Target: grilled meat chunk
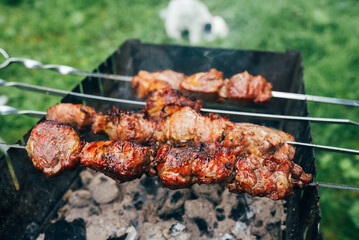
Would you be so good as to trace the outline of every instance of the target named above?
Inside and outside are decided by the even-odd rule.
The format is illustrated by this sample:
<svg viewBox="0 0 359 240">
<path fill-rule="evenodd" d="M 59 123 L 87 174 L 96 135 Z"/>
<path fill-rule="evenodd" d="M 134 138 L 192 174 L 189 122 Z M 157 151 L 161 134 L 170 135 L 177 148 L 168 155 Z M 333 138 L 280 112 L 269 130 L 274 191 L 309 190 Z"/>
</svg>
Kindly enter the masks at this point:
<svg viewBox="0 0 359 240">
<path fill-rule="evenodd" d="M 168 88 L 164 88 L 157 90 L 151 91 L 146 101 L 146 105 L 143 109 L 150 117 L 151 119 L 156 120 L 163 118 L 165 118 L 170 115 L 176 111 L 180 108 L 186 106 L 190 107 L 196 111 L 200 111 L 202 107 L 202 101 L 196 99 L 196 98 L 183 94 L 179 91 L 174 89 Z"/>
<path fill-rule="evenodd" d="M 261 103 L 267 101 L 271 98 L 271 94 L 272 84 L 267 82 L 265 78 L 261 75 L 255 76 L 250 75 L 246 70 L 245 72 L 237 74 L 228 79 L 225 80 L 223 86 L 219 92 L 219 96 L 225 98 L 247 102 Z"/>
<path fill-rule="evenodd" d="M 144 112 L 123 111 L 116 109 L 114 106 L 111 111 L 109 111 L 107 115 L 98 114 L 92 126 L 92 132 L 96 134 L 97 133 L 106 133 L 110 139 L 115 140 L 123 140 L 130 141 L 142 144 L 145 144 L 153 141 L 153 136 L 155 129 L 155 122 L 146 119 Z"/>
<path fill-rule="evenodd" d="M 77 128 L 83 130 L 90 128 L 97 114 L 94 108 L 80 104 L 62 103 L 63 104 L 58 104 L 54 106 L 47 109 L 47 113 L 46 118 L 48 120 L 55 120 L 61 122 L 68 123 Z"/>
<path fill-rule="evenodd" d="M 261 158 L 254 155 L 240 157 L 235 164 L 235 180 L 227 186 L 231 192 L 238 193 L 247 193 L 253 196 L 264 196 L 276 200 L 285 198 L 293 193 L 293 188 L 296 186 L 302 187 L 310 182 L 312 178 L 311 174 L 305 174 L 301 167 L 286 159 L 279 159 L 272 157 L 265 157 Z"/>
<path fill-rule="evenodd" d="M 215 69 L 211 69 L 207 72 L 202 72 L 194 74 L 188 77 L 181 82 L 180 87 L 184 90 L 196 95 L 198 97 L 204 98 L 207 99 L 214 98 L 218 98 L 218 95 L 219 91 L 223 85 L 223 73 Z"/>
<path fill-rule="evenodd" d="M 35 126 L 32 130 L 26 146 L 27 152 L 35 167 L 41 171 L 47 176 L 52 176 L 61 172 L 65 169 L 75 167 L 80 159 L 80 155 L 83 145 L 79 136 L 73 128 L 67 124 L 54 121 L 44 121 Z"/>
<path fill-rule="evenodd" d="M 119 183 L 132 180 L 140 177 L 151 170 L 152 148 L 143 146 L 137 144 L 125 141 L 97 141 L 95 142 L 87 143 L 83 149 L 83 153 L 80 162 L 82 166 L 85 166 L 101 172 L 115 180 Z"/>
<path fill-rule="evenodd" d="M 277 130 L 266 127 L 248 123 L 233 123 L 229 122 L 226 126 L 225 132 L 224 134 L 223 145 L 232 149 L 234 154 L 253 154 L 260 157 L 267 157 L 272 156 L 276 158 L 283 159 L 293 159 L 295 152 L 294 147 L 286 143 L 286 141 L 294 141 L 294 139 L 291 135 L 279 130 Z"/>
<path fill-rule="evenodd" d="M 233 169 L 235 161 L 235 157 L 228 149 L 221 146 L 217 143 L 196 143 L 191 142 L 183 144 L 174 147 L 164 144 L 159 150 L 157 154 L 156 160 L 158 175 L 164 187 L 175 189 L 189 187 L 195 183 L 202 184 L 227 183 L 233 179 Z"/>
<path fill-rule="evenodd" d="M 162 122 L 157 129 L 156 134 L 156 140 L 162 142 L 166 142 L 170 143 L 190 141 L 203 142 L 220 142 L 223 136 L 223 133 L 228 121 L 224 118 L 222 118 L 215 114 L 209 114 L 208 116 L 204 116 L 189 107 L 183 107 L 174 113 L 169 117 Z"/>
<path fill-rule="evenodd" d="M 138 75 L 134 76 L 131 82 L 131 87 L 133 91 L 138 98 L 145 98 L 153 90 L 165 88 L 169 88 L 178 89 L 180 84 L 186 77 L 186 75 L 170 70 L 163 70 L 165 71 L 160 71 L 153 73 L 146 71 L 139 71 Z"/>
</svg>

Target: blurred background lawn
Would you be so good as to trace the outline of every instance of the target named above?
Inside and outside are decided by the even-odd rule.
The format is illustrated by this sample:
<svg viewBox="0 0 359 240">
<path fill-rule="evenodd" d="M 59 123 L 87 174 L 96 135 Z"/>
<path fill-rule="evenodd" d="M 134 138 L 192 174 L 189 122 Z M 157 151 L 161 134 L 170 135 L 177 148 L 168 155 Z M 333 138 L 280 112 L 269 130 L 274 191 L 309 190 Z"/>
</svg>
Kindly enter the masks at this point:
<svg viewBox="0 0 359 240">
<path fill-rule="evenodd" d="M 273 51 L 297 50 L 302 51 L 306 89 L 309 94 L 359 100 L 359 40 L 359 2 L 355 0 L 343 0 L 291 1 L 277 0 L 259 1 L 230 0 L 224 1 L 204 0 L 213 14 L 223 16 L 231 29 L 229 36 L 225 39 L 212 42 L 201 42 L 201 46 Z M 32 58 L 45 63 L 62 64 L 89 71 L 95 68 L 127 39 L 139 39 L 143 42 L 173 44 L 176 43 L 166 37 L 163 21 L 159 17 L 159 11 L 167 5 L 168 1 L 146 0 L 118 1 L 114 0 L 99 1 L 91 0 L 56 0 L 52 1 L 38 0 L 0 0 L 0 47 L 5 49 L 11 56 Z M 359 234 L 359 192 L 326 189 L 322 188 L 320 201 L 322 213 L 321 230 L 324 234 L 325 239 L 357 239 Z M 316 151 L 318 171 L 317 177 L 318 181 L 359 185 L 359 156 L 338 154 Z M 66 90 L 70 90 L 84 78 L 77 76 L 62 76 L 51 71 L 41 70 L 29 70 L 18 64 L 14 64 L 0 71 L 0 78 L 9 81 L 18 81 Z M 359 149 L 358 127 L 342 125 L 317 124 L 312 123 L 313 143 Z M 18 90 L 14 88 L 0 87 L 0 94 L 9 97 L 8 105 L 21 109 L 30 109 L 42 111 L 60 101 L 60 98 Z M 0 137 L 9 143 L 13 143 L 31 128 L 38 120 L 23 116 L 0 116 Z M 309 103 L 310 116 L 321 117 L 346 118 L 359 121 L 359 112 L 358 108 L 315 103 Z M 180 44 L 188 45 L 186 41 Z"/>
</svg>

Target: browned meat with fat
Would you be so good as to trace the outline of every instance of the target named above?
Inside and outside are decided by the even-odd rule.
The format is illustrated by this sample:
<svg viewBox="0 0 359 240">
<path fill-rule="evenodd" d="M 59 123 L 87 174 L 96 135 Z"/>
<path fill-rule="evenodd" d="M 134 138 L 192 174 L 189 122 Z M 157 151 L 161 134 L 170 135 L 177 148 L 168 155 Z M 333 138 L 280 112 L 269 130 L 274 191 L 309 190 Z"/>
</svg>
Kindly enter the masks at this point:
<svg viewBox="0 0 359 240">
<path fill-rule="evenodd" d="M 246 71 L 235 75 L 228 79 L 223 79 L 223 73 L 213 68 L 206 72 L 199 72 L 187 77 L 183 74 L 175 72 L 171 70 L 160 71 L 151 73 L 146 71 L 140 71 L 138 75 L 133 77 L 131 85 L 132 89 L 140 99 L 149 95 L 152 90 L 166 88 L 170 87 L 171 88 L 187 92 L 202 99 L 219 101 L 223 101 L 226 99 L 241 103 L 247 103 L 251 102 L 258 103 L 262 103 L 270 100 L 271 94 L 272 84 L 267 82 L 263 75 L 253 76 Z"/>
<path fill-rule="evenodd" d="M 278 159 L 273 157 L 263 158 L 253 155 L 240 157 L 235 164 L 235 180 L 227 186 L 231 192 L 238 193 L 247 193 L 253 196 L 264 196 L 273 199 L 282 199 L 292 194 L 293 192 L 293 188 L 297 186 L 302 187 L 308 185 L 312 178 L 312 175 L 304 172 L 301 167 L 286 159 Z"/>
<path fill-rule="evenodd" d="M 171 143 L 190 141 L 203 142 L 221 142 L 223 136 L 224 130 L 227 124 L 228 120 L 219 116 L 215 114 L 209 114 L 208 116 L 204 116 L 189 107 L 183 107 L 174 113 L 169 117 L 163 121 L 160 125 L 158 125 L 155 137 L 157 141 Z"/>
<path fill-rule="evenodd" d="M 312 178 L 311 174 L 306 174 L 301 167 L 286 159 L 277 159 L 273 157 L 267 158 L 263 158 L 253 155 L 244 155 L 240 157 L 236 157 L 229 149 L 217 143 L 194 143 L 189 142 L 176 147 L 172 147 L 166 144 L 161 147 L 157 154 L 156 160 L 158 175 L 164 187 L 175 189 L 188 187 L 196 183 L 201 184 L 206 184 L 221 183 L 226 184 L 230 191 L 236 193 L 247 193 L 253 196 L 262 196 L 277 200 L 285 198 L 293 193 L 293 188 L 306 186 L 310 182 Z"/>
<path fill-rule="evenodd" d="M 47 113 L 46 118 L 48 120 L 55 120 L 61 122 L 68 123 L 77 128 L 81 130 L 90 128 L 93 121 L 97 114 L 94 108 L 80 104 L 62 103 L 63 104 L 58 104 L 54 106 L 47 109 Z"/>
<path fill-rule="evenodd" d="M 207 72 L 202 72 L 194 74 L 188 77 L 181 82 L 180 87 L 184 90 L 196 95 L 197 97 L 201 97 L 206 99 L 213 98 L 218 98 L 218 95 L 219 91 L 223 85 L 223 73 L 215 69 L 211 69 Z"/>
<path fill-rule="evenodd" d="M 97 133 L 106 133 L 110 139 L 115 140 L 123 140 L 130 141 L 142 144 L 145 144 L 153 141 L 153 137 L 155 129 L 155 122 L 146 119 L 144 113 L 140 112 L 126 111 L 117 110 L 114 106 L 110 112 L 106 115 L 98 114 L 92 126 L 92 132 L 96 134 Z"/>
<path fill-rule="evenodd" d="M 201 184 L 228 183 L 234 178 L 233 171 L 235 160 L 235 156 L 226 148 L 222 147 L 217 143 L 196 143 L 191 142 L 174 147 L 164 144 L 159 150 L 157 154 L 156 160 L 158 175 L 164 187 L 175 189 L 188 187 L 196 183 Z"/>
<path fill-rule="evenodd" d="M 152 119 L 156 120 L 164 118 L 170 115 L 177 110 L 182 107 L 186 106 L 190 107 L 196 111 L 200 111 L 202 107 L 202 101 L 196 99 L 196 98 L 183 94 L 179 91 L 174 89 L 168 88 L 165 88 L 157 90 L 151 91 L 146 101 L 146 105 L 143 109 L 150 117 Z"/>
<path fill-rule="evenodd" d="M 115 180 L 119 183 L 132 180 L 140 177 L 151 170 L 152 149 L 148 147 L 125 141 L 97 141 L 95 142 L 87 143 L 83 149 L 82 157 L 80 162 L 82 166 L 85 166 L 95 170 L 101 172 Z"/>
<path fill-rule="evenodd" d="M 261 75 L 255 76 L 250 75 L 246 70 L 245 72 L 237 74 L 228 79 L 224 80 L 224 84 L 219 93 L 219 96 L 225 98 L 248 102 L 260 103 L 268 101 L 271 97 L 272 84 L 267 82 L 265 78 Z"/>
<path fill-rule="evenodd" d="M 254 124 L 246 123 L 233 123 L 229 122 L 226 127 L 224 135 L 223 144 L 225 146 L 231 148 L 234 154 L 238 154 L 243 153 L 256 155 L 260 157 L 265 157 L 272 156 L 276 158 L 285 159 L 293 159 L 295 152 L 294 147 L 285 142 L 290 141 L 294 141 L 294 139 L 291 135 L 279 130 L 277 130 L 263 126 L 259 126 Z"/>
<path fill-rule="evenodd" d="M 31 134 L 25 147 L 31 160 L 36 168 L 43 172 L 47 176 L 52 176 L 61 172 L 65 169 L 75 167 L 80 159 L 80 155 L 83 145 L 79 136 L 73 128 L 67 124 L 54 121 L 46 121 L 38 124 L 32 129 Z"/>
<path fill-rule="evenodd" d="M 178 89 L 180 84 L 186 77 L 186 75 L 171 70 L 167 70 L 151 73 L 147 71 L 139 71 L 138 75 L 134 76 L 131 82 L 131 88 L 135 94 L 139 98 L 145 98 L 153 90 L 165 88 L 169 88 Z"/>
</svg>

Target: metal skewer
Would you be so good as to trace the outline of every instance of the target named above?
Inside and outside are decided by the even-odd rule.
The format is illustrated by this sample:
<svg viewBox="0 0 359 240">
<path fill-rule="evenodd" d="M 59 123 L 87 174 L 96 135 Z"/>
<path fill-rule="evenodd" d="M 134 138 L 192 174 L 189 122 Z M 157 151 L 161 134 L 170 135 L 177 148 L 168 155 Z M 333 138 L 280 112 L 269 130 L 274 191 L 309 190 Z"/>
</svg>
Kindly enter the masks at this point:
<svg viewBox="0 0 359 240">
<path fill-rule="evenodd" d="M 313 183 L 309 183 L 309 186 L 315 187 L 317 186 L 321 187 L 338 189 L 345 190 L 359 191 L 359 187 L 354 186 L 350 186 L 341 184 L 328 183 L 322 182 L 311 182 Z M 0 151 L 2 151 L 5 153 L 11 148 L 24 149 L 25 151 L 25 147 L 21 145 L 17 144 L 10 144 L 0 143 Z"/>
<path fill-rule="evenodd" d="M 17 58 L 9 56 L 4 49 L 0 48 L 0 53 L 7 59 L 0 65 L 0 69 L 4 68 L 13 62 L 17 62 L 21 63 L 26 67 L 30 69 L 35 69 L 33 68 L 42 69 L 49 69 L 54 70 L 64 75 L 71 74 L 75 75 L 79 75 L 89 77 L 93 77 L 109 79 L 122 81 L 131 82 L 132 76 L 117 75 L 111 74 L 82 71 L 72 67 L 63 65 L 47 64 L 43 64 L 40 62 L 35 60 L 24 58 Z M 294 93 L 272 91 L 272 97 L 276 98 L 293 99 L 295 100 L 310 101 L 325 103 L 344 105 L 353 106 L 359 106 L 359 100 L 353 100 L 334 98 Z"/>
<path fill-rule="evenodd" d="M 339 189 L 344 190 L 348 190 L 359 191 L 359 187 L 355 186 L 352 186 L 340 184 L 329 183 L 323 182 L 313 182 L 308 184 L 310 185 L 308 186 L 317 186 L 327 188 Z"/>
<path fill-rule="evenodd" d="M 0 78 L 0 86 L 16 87 L 20 89 L 27 90 L 60 96 L 64 96 L 69 95 L 82 99 L 93 99 L 108 102 L 112 104 L 121 103 L 135 105 L 139 105 L 143 106 L 147 104 L 142 101 L 131 100 L 114 98 L 99 96 L 68 91 L 39 86 L 24 83 L 16 82 L 8 82 Z M 273 114 L 266 114 L 245 112 L 224 110 L 204 108 L 202 108 L 201 111 L 210 113 L 211 112 L 221 114 L 243 116 L 252 117 L 256 118 L 277 119 L 294 120 L 303 121 L 307 121 L 325 123 L 331 123 L 346 124 L 359 125 L 359 123 L 348 119 L 321 118 L 310 117 L 296 116 L 281 115 Z"/>
<path fill-rule="evenodd" d="M 287 141 L 288 144 L 300 146 L 309 147 L 325 150 L 330 151 L 346 153 L 353 154 L 359 154 L 359 150 L 349 149 L 330 146 L 313 144 L 309 143 L 297 142 L 291 141 Z M 4 106 L 0 106 L 0 115 L 22 114 L 27 115 L 33 117 L 42 117 L 46 115 L 46 112 L 33 111 L 29 110 L 19 110 L 15 108 L 2 105 Z"/>
</svg>

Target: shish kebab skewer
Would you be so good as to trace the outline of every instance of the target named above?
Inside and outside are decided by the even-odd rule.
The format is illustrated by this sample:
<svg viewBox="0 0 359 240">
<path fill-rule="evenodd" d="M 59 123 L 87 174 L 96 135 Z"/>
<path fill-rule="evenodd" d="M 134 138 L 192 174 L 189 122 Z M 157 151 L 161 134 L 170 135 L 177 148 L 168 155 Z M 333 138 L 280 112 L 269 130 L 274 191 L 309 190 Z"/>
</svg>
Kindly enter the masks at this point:
<svg viewBox="0 0 359 240">
<path fill-rule="evenodd" d="M 330 188 L 337 189 L 346 190 L 359 191 L 359 187 L 355 186 L 351 186 L 342 184 L 337 184 L 324 182 L 320 182 L 316 181 L 318 182 L 312 182 L 307 185 L 313 187 L 317 186 L 326 188 Z M 8 151 L 8 149 L 12 148 L 23 149 L 25 150 L 25 146 L 24 146 L 17 144 L 10 144 L 0 143 L 0 147 L 3 147 L 0 149 L 0 153 L 2 150 L 4 153 Z"/>
<path fill-rule="evenodd" d="M 339 152 L 353 154 L 359 154 L 359 150 L 344 148 L 331 146 L 314 144 L 305 143 L 288 141 L 288 143 L 304 147 L 309 147 L 324 150 L 336 152 Z M 46 112 L 39 111 L 25 110 L 19 110 L 15 108 L 2 105 L 4 106 L 0 106 L 0 115 L 4 115 L 17 114 L 27 115 L 31 117 L 42 117 L 46 116 Z M 23 148 L 23 146 L 17 145 L 11 145 L 7 144 L 7 146 L 17 148 Z"/>
<path fill-rule="evenodd" d="M 33 128 L 26 147 L 27 152 L 35 167 L 41 171 L 47 176 L 52 176 L 60 173 L 67 168 L 72 168 L 78 165 L 86 166 L 103 173 L 120 183 L 139 178 L 144 174 L 151 176 L 159 175 L 163 186 L 172 189 L 186 188 L 196 183 L 201 184 L 215 184 L 220 183 L 226 185 L 231 192 L 238 193 L 247 193 L 253 196 L 264 196 L 273 199 L 282 199 L 292 194 L 294 187 L 306 187 L 312 179 L 312 175 L 304 172 L 300 166 L 295 164 L 289 159 L 271 156 L 254 159 L 253 156 L 235 154 L 228 148 L 216 142 L 189 142 L 172 145 L 165 144 L 152 146 L 142 146 L 136 143 L 115 140 L 105 141 L 98 141 L 89 143 L 81 141 L 80 137 L 72 127 L 66 124 L 55 121 L 46 121 L 40 123 Z"/>
<path fill-rule="evenodd" d="M 121 111 L 114 108 L 106 115 L 97 112 L 92 108 L 84 105 L 66 104 L 60 104 L 49 108 L 46 116 L 47 120 L 55 120 L 68 123 L 83 130 L 90 129 L 95 133 L 104 132 L 112 139 L 117 140 L 128 140 L 147 144 L 160 141 L 170 141 L 170 142 L 191 140 L 200 141 L 223 141 L 230 146 L 232 141 L 243 145 L 252 146 L 251 148 L 261 147 L 261 149 L 277 148 L 286 142 L 295 145 L 295 144 L 307 147 L 314 147 L 327 150 L 358 154 L 359 151 L 355 150 L 296 142 L 289 135 L 277 130 L 251 124 L 239 123 L 233 123 L 224 118 L 214 114 L 207 116 L 203 116 L 197 112 L 201 107 L 200 101 L 187 98 L 177 91 L 170 89 L 160 89 L 152 92 L 147 101 L 147 105 L 139 112 Z M 45 114 L 47 113 L 34 111 L 33 114 Z M 8 112 L 14 112 L 14 109 L 10 108 Z M 259 145 L 264 144 L 268 148 L 264 148 Z M 267 143 L 260 143 L 262 138 Z M 257 137 L 250 137 L 254 135 Z"/>
<path fill-rule="evenodd" d="M 93 95 L 62 90 L 39 86 L 18 82 L 10 82 L 0 79 L 0 86 L 16 87 L 20 89 L 34 91 L 42 93 L 55 95 L 58 96 L 64 96 L 68 95 L 84 100 L 89 99 L 102 101 L 114 104 L 119 103 L 134 105 L 138 105 L 142 106 L 146 104 L 145 102 L 141 101 L 132 100 L 115 98 Z M 325 123 L 348 124 L 359 125 L 359 123 L 349 119 L 323 118 L 311 117 L 297 116 L 293 116 L 273 114 L 253 113 L 249 112 L 235 111 L 205 108 L 201 108 L 202 112 L 222 114 L 231 115 L 252 117 L 255 118 L 276 119 L 280 119 L 300 121 L 308 121 L 321 123 Z M 15 109 L 10 109 L 10 107 L 4 107 L 0 106 L 0 115 L 6 115 L 15 113 L 19 114 L 36 115 L 42 114 L 35 111 L 27 110 L 20 111 L 20 112 Z"/>
<path fill-rule="evenodd" d="M 35 60 L 24 58 L 18 58 L 9 56 L 4 49 L 0 48 L 0 53 L 7 59 L 0 65 L 0 69 L 4 68 L 13 62 L 20 62 L 26 67 L 30 69 L 36 68 L 37 69 L 49 69 L 54 70 L 64 75 L 70 74 L 91 77 L 102 78 L 129 82 L 133 81 L 134 77 L 130 76 L 117 75 L 111 74 L 91 72 L 81 71 L 75 68 L 68 66 L 63 65 L 45 64 Z M 325 103 L 345 105 L 354 106 L 359 106 L 359 101 L 353 100 L 334 98 L 294 93 L 274 91 L 271 91 L 271 97 L 278 98 L 290 99 L 306 101 L 311 101 Z M 224 94 L 225 98 L 229 95 Z M 226 83 L 231 82 L 230 80 Z"/>
</svg>

